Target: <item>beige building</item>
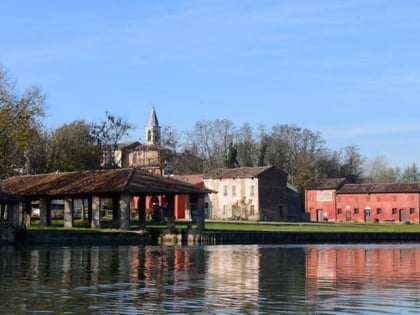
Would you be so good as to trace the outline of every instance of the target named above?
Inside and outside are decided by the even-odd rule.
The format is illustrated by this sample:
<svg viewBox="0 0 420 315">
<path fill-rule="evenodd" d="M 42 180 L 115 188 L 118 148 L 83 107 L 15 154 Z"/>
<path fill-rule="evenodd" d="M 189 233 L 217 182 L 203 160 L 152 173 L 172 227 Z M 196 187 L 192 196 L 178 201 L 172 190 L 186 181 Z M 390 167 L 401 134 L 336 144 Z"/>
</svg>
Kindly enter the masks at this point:
<svg viewBox="0 0 420 315">
<path fill-rule="evenodd" d="M 206 210 L 209 218 L 216 219 L 251 220 L 260 221 L 284 221 L 288 220 L 287 194 L 287 173 L 273 166 L 267 166 L 263 167 L 244 167 L 229 169 L 218 169 L 208 173 L 203 176 L 203 182 L 205 187 L 219 193 L 209 195 L 209 203 Z"/>
</svg>

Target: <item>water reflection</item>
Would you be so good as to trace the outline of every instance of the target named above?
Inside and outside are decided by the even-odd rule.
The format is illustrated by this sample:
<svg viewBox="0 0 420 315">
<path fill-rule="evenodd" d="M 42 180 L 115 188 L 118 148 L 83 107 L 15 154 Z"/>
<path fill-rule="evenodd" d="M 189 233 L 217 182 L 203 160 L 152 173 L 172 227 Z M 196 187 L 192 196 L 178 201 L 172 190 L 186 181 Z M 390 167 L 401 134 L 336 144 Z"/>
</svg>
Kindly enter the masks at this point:
<svg viewBox="0 0 420 315">
<path fill-rule="evenodd" d="M 49 313 L 138 314 L 312 314 L 386 313 L 391 314 L 416 313 L 420 303 L 420 245 L 294 246 L 281 246 L 233 245 L 228 246 L 180 247 L 95 246 L 91 247 L 48 247 L 28 248 L 0 247 L 0 300 L 3 306 L 0 310 L 0 314 Z"/>
</svg>

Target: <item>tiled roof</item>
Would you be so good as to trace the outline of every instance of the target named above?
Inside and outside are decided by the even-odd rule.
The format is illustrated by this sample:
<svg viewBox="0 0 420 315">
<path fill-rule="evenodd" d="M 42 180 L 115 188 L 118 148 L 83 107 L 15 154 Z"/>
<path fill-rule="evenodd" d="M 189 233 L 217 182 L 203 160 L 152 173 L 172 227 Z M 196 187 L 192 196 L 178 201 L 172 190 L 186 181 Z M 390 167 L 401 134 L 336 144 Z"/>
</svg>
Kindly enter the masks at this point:
<svg viewBox="0 0 420 315">
<path fill-rule="evenodd" d="M 271 168 L 276 169 L 281 172 L 284 172 L 279 169 L 278 169 L 273 166 L 265 166 L 263 167 L 243 167 L 227 169 L 217 169 L 209 172 L 203 175 L 203 178 L 244 178 L 257 177 L 264 172 Z"/>
<path fill-rule="evenodd" d="M 203 175 L 201 174 L 191 174 L 187 175 L 175 175 L 171 176 L 171 178 L 188 183 L 196 185 L 201 183 L 203 180 Z"/>
<path fill-rule="evenodd" d="M 408 193 L 412 192 L 416 193 L 420 193 L 420 182 L 414 182 L 410 183 L 381 183 L 359 184 L 345 184 L 342 188 L 337 191 L 337 193 L 342 194 L 365 193 Z"/>
<path fill-rule="evenodd" d="M 346 178 L 328 178 L 324 179 L 318 179 L 310 181 L 306 186 L 306 189 L 338 189 L 346 182 Z"/>
<path fill-rule="evenodd" d="M 149 173 L 138 169 L 130 168 L 122 169 L 98 170 L 90 171 L 57 173 L 37 175 L 15 176 L 2 181 L 1 189 L 7 193 L 24 196 L 61 196 L 68 195 L 101 194 L 120 193 L 125 192 L 135 194 L 180 194 L 201 193 L 212 192 L 193 185 L 166 177 Z"/>
</svg>

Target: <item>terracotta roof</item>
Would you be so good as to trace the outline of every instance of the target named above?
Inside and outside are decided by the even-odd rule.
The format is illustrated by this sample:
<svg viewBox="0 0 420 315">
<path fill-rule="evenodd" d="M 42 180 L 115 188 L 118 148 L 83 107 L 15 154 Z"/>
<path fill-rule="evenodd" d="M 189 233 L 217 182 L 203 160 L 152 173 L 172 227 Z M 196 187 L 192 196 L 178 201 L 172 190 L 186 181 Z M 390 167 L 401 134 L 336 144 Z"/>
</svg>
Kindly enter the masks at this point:
<svg viewBox="0 0 420 315">
<path fill-rule="evenodd" d="M 218 169 L 208 172 L 202 176 L 204 177 L 202 178 L 243 178 L 258 177 L 259 175 L 272 168 L 284 173 L 283 171 L 273 166 L 265 166 L 263 167 L 243 167 L 227 169 Z"/>
<path fill-rule="evenodd" d="M 420 182 L 413 182 L 411 183 L 381 183 L 359 184 L 345 184 L 342 188 L 337 191 L 338 194 L 366 193 L 392 193 L 396 192 L 403 193 L 420 193 Z"/>
<path fill-rule="evenodd" d="M 339 189 L 346 182 L 346 178 L 328 178 L 324 179 L 319 179 L 313 180 L 308 183 L 307 184 L 305 188 L 308 189 Z"/>
<path fill-rule="evenodd" d="M 191 174 L 187 175 L 174 175 L 170 178 L 192 184 L 197 185 L 201 184 L 203 181 L 203 175 L 201 174 Z"/>
<path fill-rule="evenodd" d="M 1 189 L 5 192 L 23 196 L 55 196 L 72 195 L 95 194 L 105 194 L 125 192 L 135 194 L 182 194 L 205 193 L 212 191 L 200 188 L 194 185 L 158 175 L 156 175 L 134 168 L 125 168 L 123 169 L 97 170 L 91 171 L 57 173 L 37 175 L 15 176 L 2 181 Z"/>
</svg>

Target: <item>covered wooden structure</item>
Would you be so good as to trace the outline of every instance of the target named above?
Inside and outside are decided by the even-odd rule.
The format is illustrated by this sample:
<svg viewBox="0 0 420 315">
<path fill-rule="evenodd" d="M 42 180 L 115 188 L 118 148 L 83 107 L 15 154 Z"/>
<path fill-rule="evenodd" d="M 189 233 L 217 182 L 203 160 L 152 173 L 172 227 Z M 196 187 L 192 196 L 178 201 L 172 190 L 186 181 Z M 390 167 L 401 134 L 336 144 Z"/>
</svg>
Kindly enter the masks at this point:
<svg viewBox="0 0 420 315">
<path fill-rule="evenodd" d="M 0 243 L 4 243 L 13 242 L 15 237 L 14 233 L 15 229 L 19 226 L 19 205 L 26 200 L 17 196 L 6 193 L 0 190 Z"/>
<path fill-rule="evenodd" d="M 31 200 L 39 200 L 40 206 L 40 224 L 45 227 L 51 223 L 51 201 L 55 199 L 64 199 L 64 227 L 73 227 L 73 201 L 77 199 L 88 199 L 88 218 L 92 228 L 100 228 L 100 201 L 103 197 L 112 199 L 114 227 L 128 231 L 130 223 L 130 205 L 133 198 L 137 197 L 138 202 L 135 206 L 138 212 L 138 229 L 144 229 L 146 220 L 146 196 L 165 196 L 168 212 L 168 225 L 172 225 L 175 220 L 174 213 L 175 195 L 194 195 L 198 201 L 198 212 L 197 223 L 199 229 L 204 229 L 204 197 L 210 190 L 162 176 L 152 174 L 136 168 L 124 168 L 122 169 L 114 169 L 57 173 L 35 175 L 15 176 L 2 181 L 1 188 L 7 194 L 26 198 L 26 209 L 30 214 Z"/>
</svg>

